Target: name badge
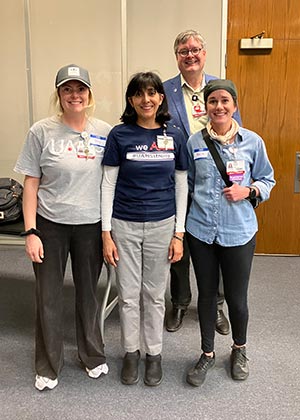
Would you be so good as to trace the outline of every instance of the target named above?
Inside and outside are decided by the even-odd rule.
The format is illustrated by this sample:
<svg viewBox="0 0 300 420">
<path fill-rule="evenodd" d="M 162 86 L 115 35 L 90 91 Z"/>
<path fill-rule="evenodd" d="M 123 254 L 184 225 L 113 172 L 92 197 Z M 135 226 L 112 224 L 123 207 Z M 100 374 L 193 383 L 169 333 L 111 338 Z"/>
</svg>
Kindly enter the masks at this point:
<svg viewBox="0 0 300 420">
<path fill-rule="evenodd" d="M 169 136 L 157 136 L 157 145 L 159 149 L 170 150 L 174 150 L 174 142 L 173 137 Z"/>
<path fill-rule="evenodd" d="M 226 171 L 229 177 L 229 178 L 232 182 L 237 181 L 242 181 L 244 178 L 245 168 L 245 164 L 244 160 L 236 160 L 234 161 L 228 161 L 226 164 Z"/>
<path fill-rule="evenodd" d="M 192 108 L 192 114 L 193 118 L 198 118 L 202 116 L 206 115 L 206 111 L 205 108 L 201 109 L 201 105 L 197 104 L 198 105 L 193 105 Z"/>
<path fill-rule="evenodd" d="M 207 158 L 208 156 L 208 148 L 197 148 L 199 149 L 194 149 L 193 153 L 194 159 L 194 160 L 203 159 Z"/>
<path fill-rule="evenodd" d="M 99 148 L 103 148 L 105 147 L 107 138 L 105 137 L 93 134 L 90 134 L 90 142 L 89 144 L 95 147 Z"/>
<path fill-rule="evenodd" d="M 85 145 L 83 141 L 79 141 L 77 148 L 76 147 L 77 157 L 80 159 L 95 159 L 96 155 L 95 151 L 95 147 L 91 145 Z"/>
</svg>

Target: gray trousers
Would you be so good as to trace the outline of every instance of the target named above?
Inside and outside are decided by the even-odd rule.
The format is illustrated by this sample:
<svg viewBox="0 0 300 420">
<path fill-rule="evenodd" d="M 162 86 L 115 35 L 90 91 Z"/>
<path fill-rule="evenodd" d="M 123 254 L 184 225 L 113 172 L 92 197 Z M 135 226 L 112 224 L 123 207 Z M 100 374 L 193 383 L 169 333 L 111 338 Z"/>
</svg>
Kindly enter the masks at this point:
<svg viewBox="0 0 300 420">
<path fill-rule="evenodd" d="M 161 221 L 151 222 L 130 222 L 112 218 L 112 236 L 118 249 L 119 257 L 116 270 L 116 282 L 118 291 L 122 346 L 125 352 L 132 352 L 141 348 L 141 337 L 142 335 L 145 352 L 151 355 L 161 354 L 162 346 L 163 328 L 165 309 L 165 293 L 169 277 L 170 265 L 168 258 L 169 247 L 174 231 L 175 219 L 172 217 Z"/>
</svg>

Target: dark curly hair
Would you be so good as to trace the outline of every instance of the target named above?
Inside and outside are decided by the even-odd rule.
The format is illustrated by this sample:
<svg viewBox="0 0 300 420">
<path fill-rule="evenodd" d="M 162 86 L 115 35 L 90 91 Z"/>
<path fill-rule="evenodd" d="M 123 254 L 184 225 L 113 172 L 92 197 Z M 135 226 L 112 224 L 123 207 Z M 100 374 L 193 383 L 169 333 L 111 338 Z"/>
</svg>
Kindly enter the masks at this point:
<svg viewBox="0 0 300 420">
<path fill-rule="evenodd" d="M 163 100 L 157 111 L 155 121 L 160 124 L 163 125 L 171 119 L 170 115 L 168 111 L 168 105 L 162 81 L 158 75 L 152 72 L 139 72 L 132 76 L 127 87 L 125 96 L 126 100 L 126 106 L 124 111 L 120 119 L 123 123 L 128 124 L 136 124 L 137 118 L 137 114 L 135 110 L 129 102 L 129 98 L 133 97 L 136 93 L 146 89 L 150 87 L 154 88 L 157 92 L 164 95 Z"/>
</svg>

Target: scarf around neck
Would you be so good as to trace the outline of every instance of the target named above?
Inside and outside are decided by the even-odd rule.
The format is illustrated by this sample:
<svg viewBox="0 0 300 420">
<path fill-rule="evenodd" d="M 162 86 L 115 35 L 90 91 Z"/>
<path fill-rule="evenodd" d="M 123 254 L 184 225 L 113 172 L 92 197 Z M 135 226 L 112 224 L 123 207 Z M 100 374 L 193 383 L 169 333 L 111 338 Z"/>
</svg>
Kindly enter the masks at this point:
<svg viewBox="0 0 300 420">
<path fill-rule="evenodd" d="M 230 140 L 235 136 L 239 129 L 239 125 L 235 119 L 232 119 L 232 123 L 230 129 L 223 135 L 218 135 L 213 129 L 210 121 L 208 122 L 206 127 L 208 132 L 208 133 L 212 139 L 219 141 L 222 145 L 226 145 L 230 144 Z"/>
</svg>

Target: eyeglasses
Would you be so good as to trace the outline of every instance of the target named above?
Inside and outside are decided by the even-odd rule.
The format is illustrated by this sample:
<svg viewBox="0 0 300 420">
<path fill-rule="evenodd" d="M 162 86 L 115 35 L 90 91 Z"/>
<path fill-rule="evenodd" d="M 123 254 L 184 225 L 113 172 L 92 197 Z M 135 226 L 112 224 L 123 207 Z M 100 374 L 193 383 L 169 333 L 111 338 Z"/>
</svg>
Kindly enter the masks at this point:
<svg viewBox="0 0 300 420">
<path fill-rule="evenodd" d="M 193 55 L 197 55 L 201 52 L 202 48 L 197 48 L 195 47 L 191 49 L 184 49 L 177 51 L 177 55 L 178 54 L 182 57 L 187 57 L 189 54 L 190 53 Z"/>
</svg>

